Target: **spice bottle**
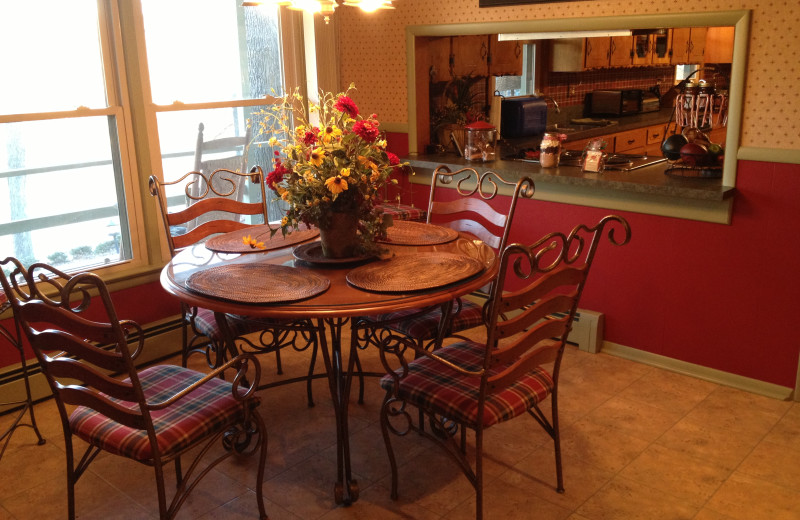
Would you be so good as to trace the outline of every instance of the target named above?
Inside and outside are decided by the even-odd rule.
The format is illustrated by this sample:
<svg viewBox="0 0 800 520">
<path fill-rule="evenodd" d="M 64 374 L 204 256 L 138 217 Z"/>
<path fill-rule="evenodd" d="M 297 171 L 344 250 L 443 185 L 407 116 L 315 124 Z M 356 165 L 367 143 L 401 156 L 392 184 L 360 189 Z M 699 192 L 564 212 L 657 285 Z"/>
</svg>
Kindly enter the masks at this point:
<svg viewBox="0 0 800 520">
<path fill-rule="evenodd" d="M 557 167 L 559 164 L 561 149 L 561 142 L 560 135 L 555 133 L 544 133 L 540 146 L 540 163 L 541 167 L 548 168 Z"/>
</svg>

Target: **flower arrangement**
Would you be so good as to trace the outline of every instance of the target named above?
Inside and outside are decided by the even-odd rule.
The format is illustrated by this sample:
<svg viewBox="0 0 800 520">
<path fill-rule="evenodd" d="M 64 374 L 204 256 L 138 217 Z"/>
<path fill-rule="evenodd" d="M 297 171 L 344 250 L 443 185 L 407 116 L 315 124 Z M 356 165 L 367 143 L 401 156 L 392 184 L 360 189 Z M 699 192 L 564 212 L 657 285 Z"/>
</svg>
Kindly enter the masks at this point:
<svg viewBox="0 0 800 520">
<path fill-rule="evenodd" d="M 379 129 L 380 124 L 375 114 L 363 118 L 349 94 L 355 87 L 351 84 L 346 92 L 337 94 L 321 92 L 319 104 L 309 103 L 309 114 L 305 109 L 302 96 L 296 91 L 283 97 L 281 101 L 269 110 L 262 111 L 263 118 L 259 123 L 258 135 L 269 135 L 268 145 L 278 148 L 275 152 L 274 169 L 267 174 L 265 182 L 289 208 L 279 224 L 284 235 L 303 224 L 307 226 L 318 226 L 322 235 L 333 227 L 339 214 L 352 217 L 350 226 L 361 254 L 374 249 L 376 239 L 386 237 L 386 230 L 391 224 L 391 217 L 384 218 L 381 207 L 380 189 L 388 183 L 397 184 L 390 176 L 394 171 L 403 166 L 396 155 L 386 151 L 386 142 Z M 315 122 L 311 122 L 309 115 L 315 115 Z"/>
</svg>

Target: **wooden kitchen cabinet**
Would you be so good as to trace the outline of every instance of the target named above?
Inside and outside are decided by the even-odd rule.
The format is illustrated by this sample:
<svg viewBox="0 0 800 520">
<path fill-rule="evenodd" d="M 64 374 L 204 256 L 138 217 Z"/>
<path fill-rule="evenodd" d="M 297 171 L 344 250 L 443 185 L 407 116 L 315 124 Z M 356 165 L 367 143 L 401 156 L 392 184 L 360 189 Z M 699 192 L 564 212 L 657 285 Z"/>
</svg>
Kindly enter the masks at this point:
<svg viewBox="0 0 800 520">
<path fill-rule="evenodd" d="M 488 75 L 493 76 L 498 76 L 511 75 L 518 76 L 522 75 L 523 59 L 522 42 L 518 41 L 498 41 L 498 35 L 489 35 Z"/>
<path fill-rule="evenodd" d="M 430 65 L 428 72 L 431 82 L 436 82 L 449 81 L 451 78 L 450 66 L 451 54 L 451 37 L 436 37 L 434 38 L 428 38 L 420 39 L 418 46 L 422 43 L 424 43 L 427 55 Z"/>
<path fill-rule="evenodd" d="M 469 35 L 465 36 L 452 36 L 453 76 L 486 76 L 488 73 L 488 64 L 487 59 L 489 51 L 488 44 L 488 35 Z"/>
<path fill-rule="evenodd" d="M 647 127 L 621 132 L 614 134 L 614 153 L 644 153 L 647 142 Z"/>
<path fill-rule="evenodd" d="M 705 63 L 731 63 L 733 55 L 734 27 L 709 27 L 706 34 L 705 55 Z"/>
<path fill-rule="evenodd" d="M 584 68 L 587 69 L 608 67 L 611 48 L 611 37 L 591 37 L 584 39 Z"/>
<path fill-rule="evenodd" d="M 671 64 L 675 64 L 700 63 L 704 61 L 704 54 L 706 42 L 707 27 L 694 27 L 692 28 L 676 28 L 672 30 L 672 45 Z"/>
<path fill-rule="evenodd" d="M 610 38 L 609 67 L 628 67 L 632 65 L 633 51 L 633 36 L 615 36 Z"/>
<path fill-rule="evenodd" d="M 670 65 L 670 53 L 671 31 L 667 29 L 663 29 L 656 32 L 649 31 L 641 34 L 634 34 L 632 38 L 633 42 L 632 63 L 639 66 L 646 66 L 663 64 Z"/>
</svg>

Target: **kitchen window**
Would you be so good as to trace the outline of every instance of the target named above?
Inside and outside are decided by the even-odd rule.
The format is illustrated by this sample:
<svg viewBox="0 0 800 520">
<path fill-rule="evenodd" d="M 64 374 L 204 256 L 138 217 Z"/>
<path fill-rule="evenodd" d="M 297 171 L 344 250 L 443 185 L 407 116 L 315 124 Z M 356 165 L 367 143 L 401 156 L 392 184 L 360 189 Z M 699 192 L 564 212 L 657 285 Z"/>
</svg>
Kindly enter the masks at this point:
<svg viewBox="0 0 800 520">
<path fill-rule="evenodd" d="M 171 180 L 193 169 L 199 124 L 203 123 L 205 140 L 244 134 L 253 115 L 282 95 L 287 78 L 295 85 L 296 49 L 283 50 L 296 24 L 285 23 L 295 15 L 279 12 L 277 7 L 242 8 L 240 0 L 39 0 L 4 0 L 0 5 L 0 67 L 8 74 L 0 86 L 0 257 L 17 256 L 27 265 L 35 261 L 50 263 L 65 271 L 106 268 L 111 272 L 158 263 L 161 258 L 150 258 L 144 234 L 162 231 L 145 222 L 143 207 L 154 203 L 144 187 L 151 172 Z M 246 165 L 271 165 L 270 148 L 250 145 Z"/>
</svg>

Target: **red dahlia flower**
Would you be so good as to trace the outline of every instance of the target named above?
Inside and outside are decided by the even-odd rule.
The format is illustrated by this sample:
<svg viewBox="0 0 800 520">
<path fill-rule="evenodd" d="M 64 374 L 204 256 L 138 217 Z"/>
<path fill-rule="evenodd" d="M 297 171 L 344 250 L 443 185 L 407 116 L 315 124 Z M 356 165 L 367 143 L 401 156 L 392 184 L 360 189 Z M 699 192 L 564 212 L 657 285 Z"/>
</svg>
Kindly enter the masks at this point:
<svg viewBox="0 0 800 520">
<path fill-rule="evenodd" d="M 341 112 L 347 113 L 351 118 L 355 118 L 359 113 L 358 108 L 354 102 L 350 97 L 342 95 L 337 100 L 334 106 L 335 109 Z"/>
<path fill-rule="evenodd" d="M 378 125 L 376 121 L 368 120 L 360 120 L 355 123 L 353 127 L 353 131 L 366 142 L 373 142 L 378 138 L 379 134 Z"/>
<path fill-rule="evenodd" d="M 275 159 L 275 169 L 268 173 L 265 181 L 268 187 L 275 191 L 277 191 L 276 185 L 281 182 L 286 174 L 291 172 L 283 165 L 279 159 Z"/>
</svg>

